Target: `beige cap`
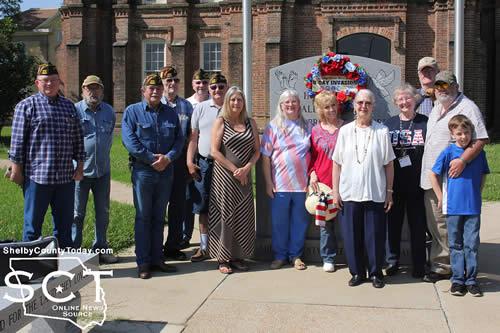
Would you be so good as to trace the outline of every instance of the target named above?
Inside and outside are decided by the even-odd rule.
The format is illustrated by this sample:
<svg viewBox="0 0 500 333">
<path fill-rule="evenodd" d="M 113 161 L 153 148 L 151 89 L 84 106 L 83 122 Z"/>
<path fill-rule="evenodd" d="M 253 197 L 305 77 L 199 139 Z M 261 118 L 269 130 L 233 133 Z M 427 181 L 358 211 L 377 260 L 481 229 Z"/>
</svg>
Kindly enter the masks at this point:
<svg viewBox="0 0 500 333">
<path fill-rule="evenodd" d="M 82 88 L 89 85 L 94 84 L 100 85 L 103 89 L 104 87 L 104 86 L 101 80 L 98 76 L 94 75 L 90 75 L 88 76 L 87 76 L 82 84 Z"/>
<path fill-rule="evenodd" d="M 437 70 L 439 70 L 437 62 L 433 57 L 424 57 L 420 59 L 418 63 L 418 71 L 420 71 L 424 68 L 427 67 L 431 67 Z"/>
</svg>

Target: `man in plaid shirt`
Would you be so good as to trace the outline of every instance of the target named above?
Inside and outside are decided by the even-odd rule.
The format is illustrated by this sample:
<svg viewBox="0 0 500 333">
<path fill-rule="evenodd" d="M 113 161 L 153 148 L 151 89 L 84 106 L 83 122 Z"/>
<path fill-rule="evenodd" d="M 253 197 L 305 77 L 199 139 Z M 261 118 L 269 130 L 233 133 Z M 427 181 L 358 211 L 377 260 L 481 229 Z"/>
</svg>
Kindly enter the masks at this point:
<svg viewBox="0 0 500 333">
<path fill-rule="evenodd" d="M 54 236 L 58 239 L 60 248 L 71 247 L 73 243 L 71 237 L 71 227 L 73 220 L 75 180 L 81 180 L 83 176 L 83 162 L 85 158 L 82 129 L 74 106 L 72 102 L 58 94 L 61 82 L 56 67 L 51 64 L 41 64 L 38 69 L 35 83 L 39 92 L 23 100 L 16 105 L 13 119 L 11 143 L 9 158 L 12 162 L 10 179 L 22 187 L 24 195 L 24 216 L 23 241 L 31 241 L 40 238 L 44 217 L 50 204 L 52 211 Z M 76 170 L 72 161 L 77 161 Z"/>
</svg>

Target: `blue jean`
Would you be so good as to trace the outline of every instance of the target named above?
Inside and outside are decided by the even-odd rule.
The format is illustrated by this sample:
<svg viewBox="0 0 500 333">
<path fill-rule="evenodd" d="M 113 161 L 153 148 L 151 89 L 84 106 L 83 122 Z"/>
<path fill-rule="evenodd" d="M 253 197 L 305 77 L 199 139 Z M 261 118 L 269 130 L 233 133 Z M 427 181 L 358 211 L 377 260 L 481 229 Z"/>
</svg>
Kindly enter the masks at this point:
<svg viewBox="0 0 500 333">
<path fill-rule="evenodd" d="M 195 214 L 208 214 L 209 202 L 209 196 L 212 177 L 213 169 L 213 161 L 198 157 L 197 163 L 200 169 L 200 174 L 201 178 L 199 181 L 195 180 L 190 184 L 190 194 L 192 205 L 192 212 Z"/>
<path fill-rule="evenodd" d="M 327 221 L 325 227 L 320 227 L 320 253 L 323 263 L 328 263 L 335 264 L 335 259 L 337 252 L 337 242 L 335 232 L 335 219 L 330 220 L 332 221 Z"/>
<path fill-rule="evenodd" d="M 194 222 L 194 215 L 192 212 L 192 207 L 188 193 L 189 190 L 187 181 L 188 177 L 190 178 L 186 165 L 186 157 L 184 153 L 174 163 L 174 175 L 171 195 L 169 199 L 168 210 L 168 236 L 165 245 L 165 250 L 179 250 L 181 246 L 181 242 L 185 240 L 189 241 L 191 239 Z"/>
<path fill-rule="evenodd" d="M 478 250 L 480 242 L 479 229 L 480 231 L 480 215 L 447 215 L 447 221 L 448 239 L 450 251 L 450 260 L 452 272 L 451 282 L 460 284 L 471 285 L 475 284 L 478 271 Z"/>
<path fill-rule="evenodd" d="M 58 240 L 60 248 L 72 247 L 73 243 L 71 237 L 71 225 L 73 220 L 74 190 L 75 183 L 73 181 L 65 184 L 53 185 L 47 185 L 39 184 L 28 178 L 24 182 L 23 190 L 24 196 L 24 214 L 23 241 L 32 241 L 38 239 L 41 235 L 43 221 L 49 205 L 52 211 L 53 233 Z"/>
<path fill-rule="evenodd" d="M 134 205 L 136 210 L 135 225 L 135 245 L 136 261 L 138 265 L 147 264 L 157 264 L 163 261 L 163 233 L 167 203 L 170 195 L 173 177 L 173 169 L 170 164 L 163 172 L 154 171 L 151 167 L 135 164 L 132 168 L 132 177 Z"/>
<path fill-rule="evenodd" d="M 81 181 L 77 181 L 75 187 L 75 201 L 74 216 L 72 228 L 72 239 L 76 248 L 81 247 L 83 226 L 86 214 L 86 209 L 90 190 L 92 191 L 94 199 L 95 219 L 95 234 L 92 249 L 105 249 L 108 247 L 106 234 L 109 222 L 110 192 L 110 173 L 98 178 L 93 178 L 85 177 Z"/>
<path fill-rule="evenodd" d="M 293 260 L 294 258 L 302 256 L 306 234 L 310 221 L 310 217 L 305 208 L 304 204 L 306 196 L 306 192 L 275 192 L 274 198 L 270 199 L 271 207 L 272 233 L 272 247 L 275 259 L 282 260 Z"/>
</svg>

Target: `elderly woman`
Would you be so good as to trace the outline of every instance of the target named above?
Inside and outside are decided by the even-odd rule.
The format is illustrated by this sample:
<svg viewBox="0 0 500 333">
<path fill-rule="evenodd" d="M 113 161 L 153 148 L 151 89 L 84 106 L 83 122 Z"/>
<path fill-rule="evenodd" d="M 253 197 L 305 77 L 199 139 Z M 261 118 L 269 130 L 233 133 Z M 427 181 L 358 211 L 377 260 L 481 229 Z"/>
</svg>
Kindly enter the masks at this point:
<svg viewBox="0 0 500 333">
<path fill-rule="evenodd" d="M 389 118 L 385 123 L 389 130 L 392 146 L 397 159 L 394 169 L 394 192 L 393 197 L 394 205 L 388 215 L 387 232 L 386 275 L 393 275 L 398 272 L 399 266 L 401 234 L 405 213 L 408 221 L 411 236 L 410 240 L 413 269 L 412 276 L 416 278 L 423 278 L 426 255 L 425 250 L 426 224 L 423 191 L 419 186 L 424 145 L 428 118 L 421 114 L 417 114 L 415 110 L 417 103 L 418 91 L 409 84 L 405 84 L 394 91 L 394 102 L 400 111 L 399 115 Z"/>
<path fill-rule="evenodd" d="M 307 172 L 310 160 L 310 131 L 301 113 L 299 94 L 293 90 L 285 90 L 280 97 L 275 116 L 265 129 L 262 139 L 261 152 L 263 156 L 263 171 L 266 184 L 266 191 L 270 199 L 272 227 L 272 247 L 275 260 L 271 264 L 270 269 L 279 269 L 289 260 L 295 268 L 303 271 L 307 267 L 301 259 L 307 229 L 310 221 L 310 217 L 307 212 L 304 205 L 308 180 Z"/>
<path fill-rule="evenodd" d="M 343 124 L 343 120 L 339 118 L 338 105 L 336 97 L 334 93 L 327 91 L 323 91 L 314 98 L 314 106 L 319 119 L 319 123 L 313 127 L 311 135 L 311 158 L 309 182 L 314 191 L 318 191 L 318 181 L 332 188 L 332 157 L 338 137 L 339 129 Z M 335 272 L 336 243 L 336 238 L 333 221 L 327 221 L 325 226 L 320 226 L 320 253 L 323 263 L 323 270 L 326 272 Z"/>
<path fill-rule="evenodd" d="M 215 159 L 210 193 L 209 212 L 209 252 L 210 256 L 217 259 L 219 271 L 224 274 L 231 274 L 233 268 L 244 271 L 248 271 L 248 266 L 242 259 L 253 255 L 255 239 L 255 225 L 254 204 L 251 177 L 251 169 L 260 157 L 257 127 L 254 120 L 247 117 L 245 97 L 242 91 L 237 87 L 231 87 L 226 93 L 220 115 L 215 121 L 212 131 L 211 144 L 211 156 Z"/>
<path fill-rule="evenodd" d="M 384 249 L 386 229 L 386 214 L 392 206 L 393 164 L 394 155 L 389 138 L 387 127 L 377 122 L 372 119 L 375 100 L 374 94 L 370 90 L 364 89 L 357 92 L 354 102 L 355 120 L 340 129 L 336 146 L 333 156 L 333 187 L 334 203 L 343 208 L 340 214 L 343 236 L 345 253 L 349 269 L 352 277 L 349 281 L 349 286 L 356 286 L 362 283 L 366 278 L 367 269 L 374 288 L 382 288 L 385 284 L 383 279 L 382 268 L 384 261 Z M 369 262 L 365 264 L 365 249 Z"/>
</svg>

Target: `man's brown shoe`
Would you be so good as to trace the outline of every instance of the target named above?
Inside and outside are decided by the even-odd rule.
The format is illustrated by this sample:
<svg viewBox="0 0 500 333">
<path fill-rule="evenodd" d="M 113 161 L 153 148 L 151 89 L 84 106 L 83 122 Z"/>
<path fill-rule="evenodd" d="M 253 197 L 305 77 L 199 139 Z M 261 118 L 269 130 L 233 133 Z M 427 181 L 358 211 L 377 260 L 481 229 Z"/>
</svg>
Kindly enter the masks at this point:
<svg viewBox="0 0 500 333">
<path fill-rule="evenodd" d="M 150 268 L 149 264 L 143 264 L 138 266 L 138 277 L 141 279 L 147 279 L 151 278 L 151 275 Z"/>
<path fill-rule="evenodd" d="M 164 262 L 159 262 L 159 263 L 152 265 L 152 269 L 156 271 L 159 271 L 167 273 L 172 273 L 177 271 L 177 269 L 175 266 L 163 263 Z"/>
<path fill-rule="evenodd" d="M 195 253 L 195 254 L 192 255 L 191 260 L 193 262 L 198 262 L 206 260 L 210 258 L 207 251 L 205 250 L 201 250 L 201 248 L 198 248 Z"/>
</svg>

